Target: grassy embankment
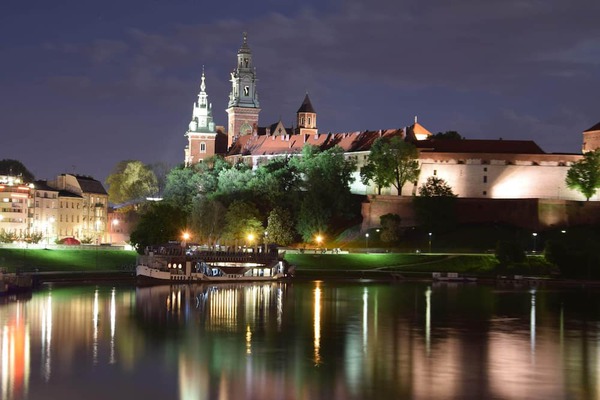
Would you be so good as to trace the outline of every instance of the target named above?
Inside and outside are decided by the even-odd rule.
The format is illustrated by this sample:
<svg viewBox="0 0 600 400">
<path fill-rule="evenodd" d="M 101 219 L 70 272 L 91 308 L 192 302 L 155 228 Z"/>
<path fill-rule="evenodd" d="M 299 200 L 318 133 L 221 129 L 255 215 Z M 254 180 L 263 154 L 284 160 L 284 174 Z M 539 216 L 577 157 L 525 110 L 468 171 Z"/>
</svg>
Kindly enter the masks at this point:
<svg viewBox="0 0 600 400">
<path fill-rule="evenodd" d="M 119 270 L 129 267 L 134 267 L 136 260 L 136 253 L 132 251 L 98 249 L 72 250 L 36 249 L 25 249 L 3 248 L 0 251 L 0 267 L 5 268 L 10 272 L 21 271 L 28 272 L 37 270 L 42 271 L 100 271 Z"/>
<path fill-rule="evenodd" d="M 296 267 L 297 276 L 310 278 L 347 276 L 352 277 L 368 272 L 373 276 L 400 273 L 404 275 L 429 276 L 431 272 L 454 272 L 482 276 L 492 276 L 497 273 L 493 270 L 497 265 L 497 259 L 491 254 L 469 255 L 434 254 L 381 253 L 329 254 L 289 254 L 285 257 L 288 262 Z M 5 268 L 10 272 L 20 271 L 25 272 L 38 271 L 43 272 L 66 271 L 70 272 L 79 271 L 114 271 L 134 267 L 136 260 L 136 253 L 132 251 L 124 251 L 100 249 L 76 250 L 12 249 L 0 249 L 0 267 Z M 543 261 L 541 257 L 529 257 L 529 263 L 539 263 Z"/>
<path fill-rule="evenodd" d="M 477 275 L 494 275 L 493 269 L 497 266 L 497 261 L 494 255 L 440 255 L 418 254 L 387 253 L 383 254 L 373 253 L 366 254 L 361 253 L 357 254 L 286 254 L 286 260 L 297 268 L 297 276 L 310 277 L 338 275 L 345 273 L 355 275 L 359 272 L 386 273 L 400 273 L 404 275 L 412 275 L 410 274 L 429 276 L 431 272 L 456 272 Z"/>
<path fill-rule="evenodd" d="M 286 260 L 296 266 L 298 270 L 325 271 L 375 270 L 396 271 L 431 271 L 484 272 L 493 268 L 497 264 L 493 255 L 430 255 L 391 253 L 381 254 L 358 254 L 286 254 Z M 12 249 L 0 249 L 0 267 L 6 268 L 10 271 L 31 271 L 35 270 L 44 271 L 85 271 L 116 270 L 134 266 L 136 259 L 136 253 L 132 251 L 122 251 L 101 249 L 77 250 Z"/>
</svg>

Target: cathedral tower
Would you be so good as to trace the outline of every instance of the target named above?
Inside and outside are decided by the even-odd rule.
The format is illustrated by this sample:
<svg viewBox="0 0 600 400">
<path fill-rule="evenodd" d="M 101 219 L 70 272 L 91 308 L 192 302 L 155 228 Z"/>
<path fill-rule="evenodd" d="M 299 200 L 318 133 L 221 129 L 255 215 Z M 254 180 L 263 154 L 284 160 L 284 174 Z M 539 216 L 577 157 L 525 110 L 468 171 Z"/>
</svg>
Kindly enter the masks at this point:
<svg viewBox="0 0 600 400">
<path fill-rule="evenodd" d="M 317 134 L 318 132 L 316 120 L 317 115 L 310 101 L 309 97 L 307 93 L 302 104 L 297 112 L 297 120 L 296 124 L 298 128 L 297 127 L 296 133 L 301 134 Z"/>
<path fill-rule="evenodd" d="M 236 137 L 252 134 L 257 130 L 260 109 L 256 87 L 257 85 L 256 71 L 252 62 L 252 55 L 249 47 L 247 43 L 247 33 L 243 34 L 243 43 L 238 51 L 236 68 L 231 74 L 231 78 L 232 88 L 229 97 L 229 101 L 227 110 L 228 116 L 228 148 L 232 144 Z"/>
<path fill-rule="evenodd" d="M 203 69 L 201 80 L 200 91 L 198 95 L 198 100 L 193 105 L 193 109 L 192 118 L 188 130 L 185 135 L 188 139 L 188 144 L 185 150 L 185 165 L 188 166 L 196 163 L 223 151 L 224 144 L 224 140 L 220 140 L 223 134 L 218 134 L 215 128 L 212 115 L 212 105 L 208 101 L 208 96 L 206 92 L 205 75 Z"/>
</svg>

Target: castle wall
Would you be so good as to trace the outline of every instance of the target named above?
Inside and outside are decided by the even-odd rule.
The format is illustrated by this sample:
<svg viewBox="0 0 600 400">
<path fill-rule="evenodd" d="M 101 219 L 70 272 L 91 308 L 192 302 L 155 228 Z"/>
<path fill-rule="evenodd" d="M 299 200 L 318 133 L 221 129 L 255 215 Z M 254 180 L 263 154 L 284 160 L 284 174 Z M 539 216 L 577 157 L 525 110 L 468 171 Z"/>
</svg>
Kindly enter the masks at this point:
<svg viewBox="0 0 600 400">
<path fill-rule="evenodd" d="M 600 203 L 592 202 L 550 199 L 493 199 L 471 198 L 457 198 L 455 211 L 458 223 L 490 223 L 499 222 L 533 230 L 540 230 L 552 227 L 565 227 L 575 225 L 586 225 L 600 223 Z M 362 230 L 378 227 L 380 223 L 380 216 L 389 213 L 400 215 L 402 226 L 408 227 L 417 225 L 413 204 L 413 197 L 399 196 L 377 196 L 369 195 L 367 201 L 362 204 Z"/>
</svg>

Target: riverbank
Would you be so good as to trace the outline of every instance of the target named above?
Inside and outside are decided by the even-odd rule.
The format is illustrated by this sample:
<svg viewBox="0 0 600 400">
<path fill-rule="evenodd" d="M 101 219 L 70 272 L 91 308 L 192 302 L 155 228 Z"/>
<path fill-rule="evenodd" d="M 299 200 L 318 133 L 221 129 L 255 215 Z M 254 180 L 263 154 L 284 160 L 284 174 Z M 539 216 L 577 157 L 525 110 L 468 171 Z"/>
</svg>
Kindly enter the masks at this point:
<svg viewBox="0 0 600 400">
<path fill-rule="evenodd" d="M 383 253 L 322 254 L 318 253 L 304 254 L 287 252 L 284 259 L 294 267 L 296 279 L 349 279 L 396 280 L 404 279 L 417 280 L 431 280 L 433 272 L 453 272 L 482 279 L 494 279 L 499 273 L 497 269 L 498 262 L 493 254 Z M 99 246 L 85 250 L 55 249 L 20 249 L 0 248 L 0 267 L 10 272 L 33 274 L 35 284 L 46 282 L 76 282 L 133 280 L 137 254 L 132 251 L 106 249 Z M 529 256 L 527 265 L 538 265 L 545 262 L 542 256 Z"/>
</svg>

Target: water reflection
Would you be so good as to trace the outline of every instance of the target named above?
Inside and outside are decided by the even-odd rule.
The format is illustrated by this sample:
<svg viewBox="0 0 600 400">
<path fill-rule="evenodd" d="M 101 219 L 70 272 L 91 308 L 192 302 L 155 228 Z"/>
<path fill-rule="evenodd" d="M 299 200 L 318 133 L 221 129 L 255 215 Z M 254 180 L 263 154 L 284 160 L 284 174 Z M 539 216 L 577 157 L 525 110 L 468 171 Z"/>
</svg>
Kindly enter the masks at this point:
<svg viewBox="0 0 600 400">
<path fill-rule="evenodd" d="M 545 399 L 550 398 L 598 398 L 600 365 L 600 295 L 594 291 L 495 288 L 482 286 L 405 284 L 343 284 L 326 282 L 147 287 L 86 287 L 52 288 L 34 294 L 32 298 L 0 305 L 0 398 L 7 399 L 65 398 L 84 392 L 88 398 L 272 399 L 459 398 Z"/>
</svg>

